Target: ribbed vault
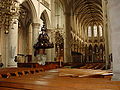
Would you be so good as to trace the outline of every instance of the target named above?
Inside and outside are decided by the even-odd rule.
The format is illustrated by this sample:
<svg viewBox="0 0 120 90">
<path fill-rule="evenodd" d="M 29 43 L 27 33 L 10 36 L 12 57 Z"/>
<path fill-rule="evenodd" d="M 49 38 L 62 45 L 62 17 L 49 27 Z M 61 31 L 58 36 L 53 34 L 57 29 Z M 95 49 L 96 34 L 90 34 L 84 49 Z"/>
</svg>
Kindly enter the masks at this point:
<svg viewBox="0 0 120 90">
<path fill-rule="evenodd" d="M 77 16 L 75 17 L 79 19 L 77 20 L 84 25 L 85 23 L 87 25 L 92 23 L 97 24 L 103 24 L 103 19 L 102 4 L 102 0 L 61 0 L 61 3 L 62 1 L 65 5 L 66 7 L 66 5 L 71 7 L 70 12 L 72 11 L 72 14 Z"/>
</svg>

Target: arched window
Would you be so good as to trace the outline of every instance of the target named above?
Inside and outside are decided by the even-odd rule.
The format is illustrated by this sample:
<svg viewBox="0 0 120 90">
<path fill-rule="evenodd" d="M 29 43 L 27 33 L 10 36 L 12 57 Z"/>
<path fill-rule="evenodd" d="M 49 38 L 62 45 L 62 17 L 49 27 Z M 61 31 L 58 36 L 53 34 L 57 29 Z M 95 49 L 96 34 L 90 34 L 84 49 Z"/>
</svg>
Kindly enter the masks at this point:
<svg viewBox="0 0 120 90">
<path fill-rule="evenodd" d="M 99 25 L 99 34 L 101 38 L 103 34 L 102 30 L 102 26 L 100 25 Z"/>
<path fill-rule="evenodd" d="M 92 30 L 90 25 L 88 28 L 88 37 L 91 37 L 92 35 Z"/>
<path fill-rule="evenodd" d="M 94 37 L 97 37 L 97 26 L 95 24 L 93 28 L 94 33 Z"/>
</svg>

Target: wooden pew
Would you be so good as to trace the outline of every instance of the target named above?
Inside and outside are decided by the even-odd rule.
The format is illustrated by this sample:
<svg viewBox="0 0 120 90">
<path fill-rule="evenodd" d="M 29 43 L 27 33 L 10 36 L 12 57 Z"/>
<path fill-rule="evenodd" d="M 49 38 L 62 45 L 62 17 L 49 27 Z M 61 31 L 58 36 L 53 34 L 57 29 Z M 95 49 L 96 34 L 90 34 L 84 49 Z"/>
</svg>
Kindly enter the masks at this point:
<svg viewBox="0 0 120 90">
<path fill-rule="evenodd" d="M 51 70 L 49 69 L 54 69 L 58 68 L 58 65 L 56 64 L 50 64 L 46 65 L 42 66 L 42 65 L 36 68 L 6 68 L 0 69 L 0 78 L 3 78 L 16 77 L 14 76 L 18 77 L 24 75 L 33 74 L 38 73 L 42 71 Z"/>
<path fill-rule="evenodd" d="M 10 89 L 13 90 L 16 88 L 16 90 L 97 90 L 95 89 L 100 90 L 105 90 L 109 89 L 114 90 L 119 90 L 120 88 L 120 83 L 119 81 L 119 85 L 117 81 L 115 85 L 115 82 L 113 82 L 113 85 L 111 81 L 108 81 L 108 79 L 100 78 L 79 78 L 73 77 L 75 78 L 69 77 L 61 77 L 57 76 L 57 74 L 56 73 L 52 73 L 51 71 L 51 73 L 46 71 L 47 72 L 43 72 L 31 75 L 29 74 L 30 75 L 26 75 L 16 78 L 18 77 L 13 78 L 1 79 L 0 86 L 12 88 Z M 49 76 L 51 77 L 48 77 Z"/>
<path fill-rule="evenodd" d="M 42 68 L 3 68 L 5 69 L 0 69 L 0 77 L 7 78 L 14 76 L 16 76 L 16 77 L 28 74 L 32 74 L 37 73 L 45 70 Z"/>
</svg>

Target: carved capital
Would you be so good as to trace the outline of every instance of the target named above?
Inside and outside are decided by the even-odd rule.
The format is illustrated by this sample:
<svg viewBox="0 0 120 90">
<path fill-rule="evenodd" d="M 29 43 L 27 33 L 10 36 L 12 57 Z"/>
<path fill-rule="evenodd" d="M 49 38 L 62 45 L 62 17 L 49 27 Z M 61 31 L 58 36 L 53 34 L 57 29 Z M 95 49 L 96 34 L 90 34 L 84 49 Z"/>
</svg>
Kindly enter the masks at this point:
<svg viewBox="0 0 120 90">
<path fill-rule="evenodd" d="M 40 23 L 34 23 L 32 24 L 33 28 L 40 28 Z"/>
</svg>

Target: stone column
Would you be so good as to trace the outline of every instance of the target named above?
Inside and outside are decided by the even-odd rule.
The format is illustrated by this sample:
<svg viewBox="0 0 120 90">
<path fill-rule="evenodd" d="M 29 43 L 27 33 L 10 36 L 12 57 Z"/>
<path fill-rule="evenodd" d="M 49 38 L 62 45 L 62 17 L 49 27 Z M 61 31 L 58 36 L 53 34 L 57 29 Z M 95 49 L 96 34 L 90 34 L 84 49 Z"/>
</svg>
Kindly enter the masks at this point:
<svg viewBox="0 0 120 90">
<path fill-rule="evenodd" d="M 26 35 L 28 35 L 27 40 L 28 38 L 28 45 L 27 43 L 28 47 L 27 45 L 28 49 L 27 55 L 30 55 L 26 57 L 27 62 L 31 62 L 32 60 L 31 55 L 32 57 L 32 47 L 33 49 L 32 42 L 32 25 L 31 23 L 28 30 L 28 34 Z"/>
<path fill-rule="evenodd" d="M 4 34 L 2 37 L 3 40 L 1 41 L 3 42 L 2 47 L 3 48 L 2 53 L 3 51 L 2 55 L 4 67 L 8 67 L 9 54 L 8 52 L 9 46 L 8 48 L 9 42 L 8 44 L 9 39 L 8 41 L 9 35 L 4 33 L 5 32 L 1 32 Z"/>
<path fill-rule="evenodd" d="M 108 69 L 109 61 L 109 47 L 108 34 L 109 33 L 108 26 L 108 22 L 107 18 L 108 20 L 107 13 L 107 4 L 108 4 L 106 0 L 105 0 L 102 2 L 103 8 L 103 20 L 104 20 L 103 24 L 103 28 L 105 41 L 105 57 L 106 69 Z"/>
<path fill-rule="evenodd" d="M 55 48 L 55 35 L 56 21 L 56 15 L 55 11 L 56 13 L 55 9 L 56 11 L 55 7 L 55 3 L 56 5 L 55 0 L 51 0 L 51 16 L 54 16 L 52 17 L 51 18 L 51 22 L 52 20 L 51 27 L 52 28 L 54 29 L 51 29 L 51 40 L 54 44 L 54 48 L 51 48 L 51 62 L 55 62 L 56 55 Z"/>
<path fill-rule="evenodd" d="M 71 14 L 67 13 L 65 15 L 65 22 L 66 26 L 65 24 L 65 30 L 64 43 L 64 60 L 65 64 L 67 62 L 72 62 L 71 49 L 71 31 L 70 33 L 71 29 L 70 20 L 70 15 Z"/>
<path fill-rule="evenodd" d="M 54 44 L 54 48 L 51 48 L 51 61 L 54 62 L 55 62 L 56 55 L 55 48 L 55 32 L 51 32 L 51 40 Z M 51 31 L 52 31 L 52 30 L 51 29 Z M 53 31 L 54 31 L 54 30 L 53 29 Z"/>
<path fill-rule="evenodd" d="M 52 54 L 51 50 L 52 51 L 51 49 L 53 48 L 48 48 L 50 49 L 46 49 L 46 55 L 47 53 L 46 58 L 47 58 L 46 62 L 51 62 L 52 61 L 51 52 Z M 51 37 L 51 30 L 49 29 L 47 29 L 47 32 L 48 36 Z M 51 38 L 50 38 L 50 42 L 51 42 Z"/>
<path fill-rule="evenodd" d="M 28 38 L 29 42 L 29 55 L 33 54 L 32 53 L 32 25 L 29 26 L 28 36 L 29 40 Z"/>
<path fill-rule="evenodd" d="M 110 23 L 111 34 L 112 48 L 113 62 L 113 75 L 112 80 L 119 81 L 120 81 L 120 17 L 119 19 L 120 13 L 120 0 L 108 0 L 108 4 L 109 8 L 108 6 L 109 14 L 109 18 L 110 22 L 109 25 Z"/>
<path fill-rule="evenodd" d="M 13 61 L 15 60 L 15 56 L 17 56 L 18 40 L 18 17 L 14 17 L 12 21 L 11 20 L 11 24 L 10 26 L 9 33 L 8 44 L 9 42 L 8 47 L 9 50 L 8 51 L 9 55 L 8 53 L 9 57 L 8 62 L 8 67 L 17 67 L 17 62 Z M 6 46 L 6 48 L 7 48 L 7 47 Z"/>
<path fill-rule="evenodd" d="M 33 31 L 31 32 L 33 32 L 32 37 L 32 49 L 33 47 L 32 53 L 32 60 L 34 63 L 34 53 L 35 49 L 33 48 L 34 43 L 35 45 L 38 40 L 39 33 L 40 29 L 40 23 L 33 23 L 32 25 L 33 29 L 32 27 Z"/>
</svg>

